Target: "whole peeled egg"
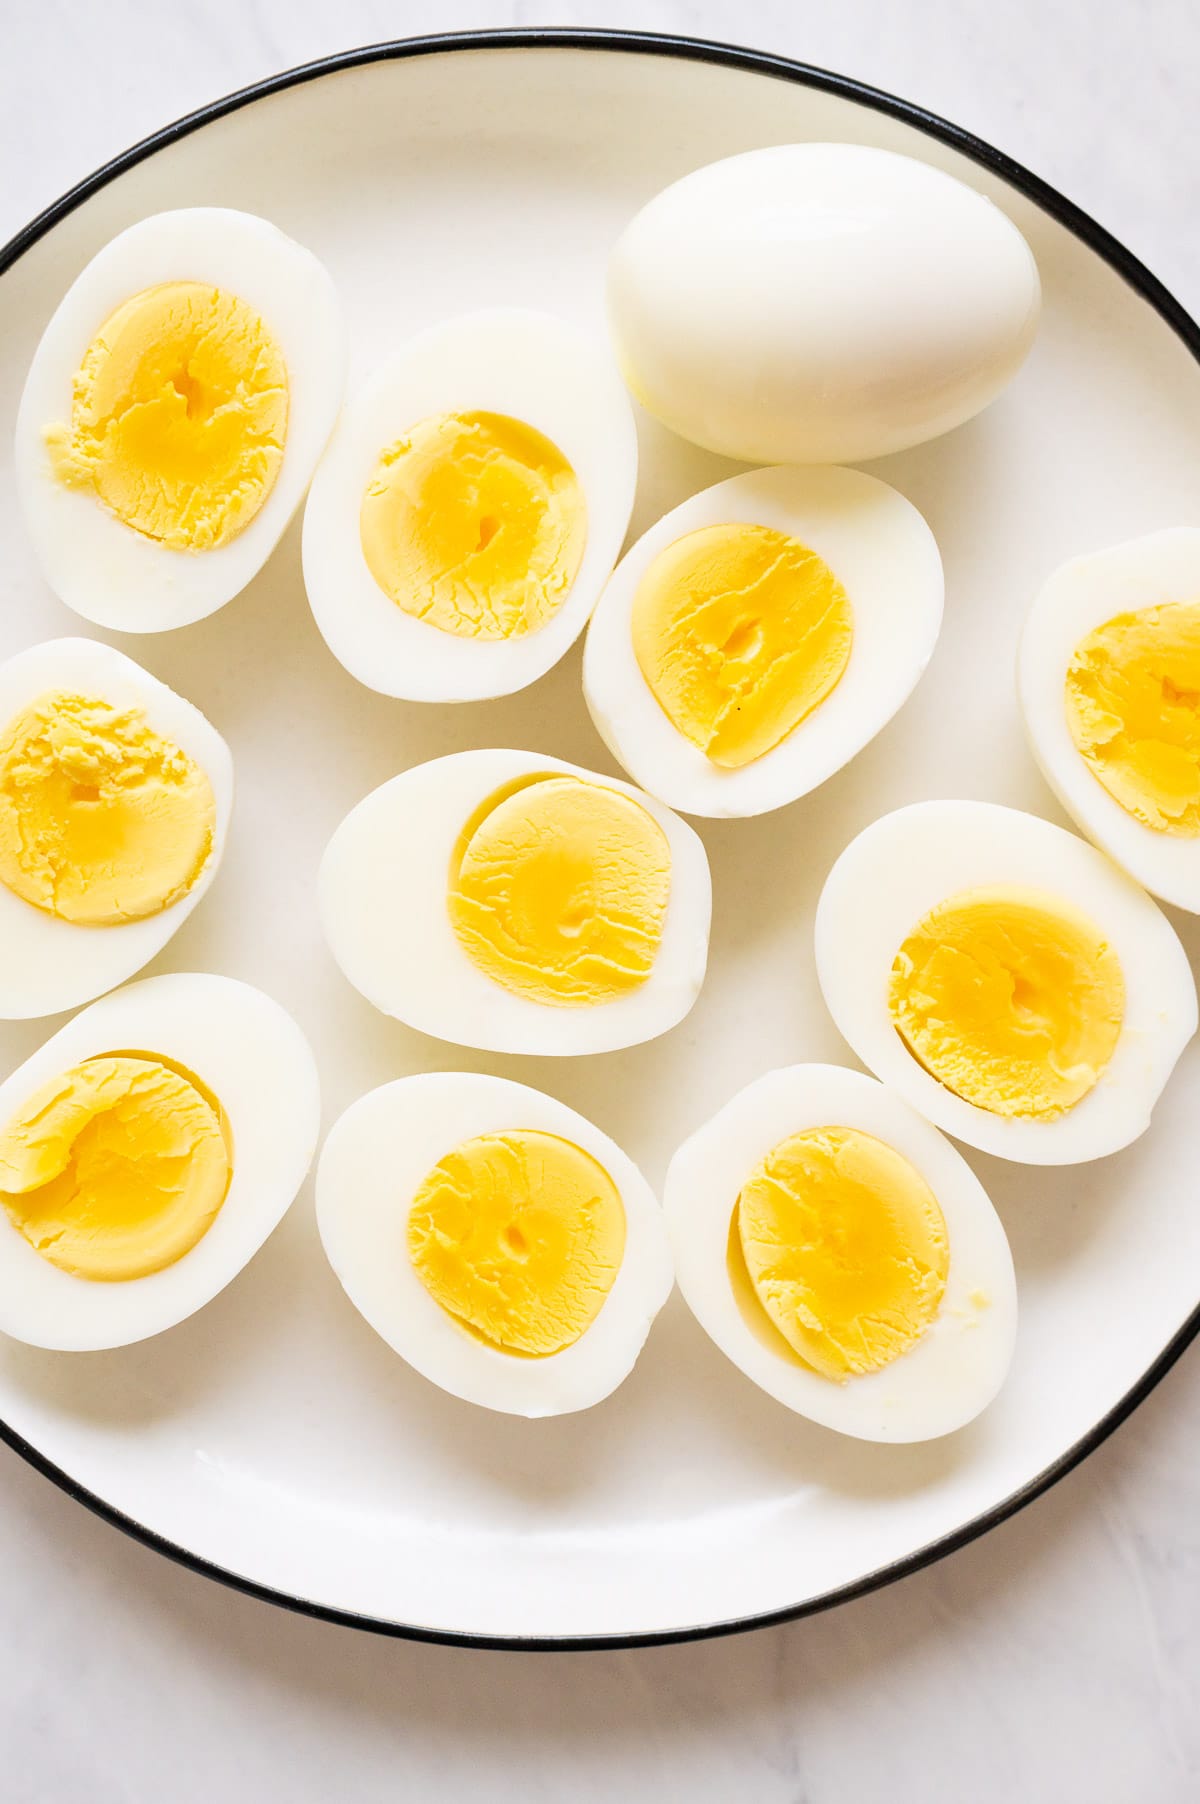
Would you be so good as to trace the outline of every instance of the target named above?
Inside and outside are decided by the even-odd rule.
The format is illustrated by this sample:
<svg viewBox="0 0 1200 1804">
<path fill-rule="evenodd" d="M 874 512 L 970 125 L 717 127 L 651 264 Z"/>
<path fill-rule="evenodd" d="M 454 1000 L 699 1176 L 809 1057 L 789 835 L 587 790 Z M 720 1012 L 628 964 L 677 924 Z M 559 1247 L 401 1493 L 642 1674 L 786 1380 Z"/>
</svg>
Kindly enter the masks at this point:
<svg viewBox="0 0 1200 1804">
<path fill-rule="evenodd" d="M 680 435 L 714 452 L 754 463 L 859 462 L 926 441 L 964 422 L 995 398 L 1022 363 L 1036 333 L 1041 289 L 1034 257 L 1017 227 L 988 199 L 940 169 L 889 151 L 856 144 L 802 143 L 753 150 L 696 170 L 655 196 L 628 225 L 611 256 L 608 305 L 619 360 L 632 392 L 653 415 Z"/>
</svg>

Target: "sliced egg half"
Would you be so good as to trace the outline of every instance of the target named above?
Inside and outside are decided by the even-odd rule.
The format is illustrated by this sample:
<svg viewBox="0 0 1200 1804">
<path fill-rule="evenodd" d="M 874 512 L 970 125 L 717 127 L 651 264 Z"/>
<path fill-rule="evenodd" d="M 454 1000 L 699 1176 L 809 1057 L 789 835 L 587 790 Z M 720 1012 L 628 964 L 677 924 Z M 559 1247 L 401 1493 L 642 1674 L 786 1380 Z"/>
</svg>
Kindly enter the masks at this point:
<svg viewBox="0 0 1200 1804">
<path fill-rule="evenodd" d="M 822 992 L 839 1030 L 870 1069 L 931 1121 L 973 1147 L 1014 1161 L 1051 1165 L 1083 1162 L 1115 1152 L 1143 1133 L 1172 1069 L 1197 1026 L 1196 990 L 1185 952 L 1171 925 L 1145 893 L 1102 854 L 1066 830 L 1020 811 L 972 800 L 917 803 L 884 816 L 862 832 L 838 858 L 823 888 L 816 915 L 816 961 Z"/>
<path fill-rule="evenodd" d="M 1161 531 L 1066 563 L 1049 578 L 1030 611 L 1023 633 L 1018 668 L 1019 697 L 1031 746 L 1046 780 L 1080 829 L 1152 893 L 1193 913 L 1200 913 L 1200 529 Z"/>
<path fill-rule="evenodd" d="M 233 801 L 233 764 L 227 744 L 200 711 L 123 654 L 95 641 L 73 638 L 41 643 L 0 665 L 0 1019 L 30 1018 L 77 1006 L 128 978 L 155 955 L 182 925 L 212 883 L 224 852 Z"/>
<path fill-rule="evenodd" d="M 311 1164 L 319 1125 L 319 1087 L 314 1059 L 298 1026 L 276 1002 L 242 982 L 206 974 L 170 974 L 132 984 L 89 1006 L 54 1035 L 0 1087 L 0 1331 L 35 1346 L 72 1351 L 115 1347 L 145 1339 L 187 1318 L 223 1289 L 257 1251 L 291 1204 Z"/>
<path fill-rule="evenodd" d="M 264 219 L 225 208 L 190 208 L 148 217 L 116 236 L 84 268 L 54 313 L 37 348 L 20 403 L 14 460 L 22 509 L 47 582 L 70 608 L 99 625 L 125 632 L 155 632 L 187 625 L 214 612 L 242 590 L 266 562 L 304 494 L 340 408 L 346 371 L 341 310 L 330 276 L 313 255 Z"/>
<path fill-rule="evenodd" d="M 1012 1360 L 1017 1308 L 1013 1264 L 1004 1230 L 982 1186 L 957 1151 L 897 1095 L 862 1073 L 817 1063 L 773 1071 L 746 1087 L 679 1148 L 668 1169 L 664 1205 L 680 1290 L 700 1324 L 726 1356 L 769 1395 L 806 1417 L 848 1435 L 879 1441 L 919 1441 L 952 1432 L 973 1418 L 996 1396 Z"/>
<path fill-rule="evenodd" d="M 740 474 L 688 499 L 653 526 L 624 557 L 604 591 L 588 633 L 584 662 L 584 692 L 594 723 L 610 750 L 637 783 L 683 813 L 717 817 L 756 815 L 789 803 L 832 776 L 883 728 L 911 693 L 933 653 L 943 613 L 943 573 L 934 535 L 912 504 L 877 478 L 850 469 L 779 467 Z"/>
<path fill-rule="evenodd" d="M 712 883 L 699 836 L 661 804 L 622 782 L 552 758 L 514 750 L 474 750 L 420 764 L 382 785 L 355 807 L 334 833 L 322 861 L 318 889 L 321 924 L 330 949 L 347 978 L 376 1007 L 427 1033 L 480 1049 L 540 1055 L 571 1055 L 613 1050 L 654 1038 L 676 1024 L 690 1010 L 705 977 Z"/>
<path fill-rule="evenodd" d="M 471 1073 L 429 1073 L 388 1083 L 358 1100 L 338 1119 L 323 1148 L 317 1172 L 317 1221 L 326 1254 L 347 1295 L 374 1330 L 415 1369 L 455 1397 L 505 1413 L 537 1418 L 584 1409 L 607 1397 L 627 1376 L 674 1281 L 660 1205 L 634 1163 L 592 1123 L 549 1096 L 515 1082 Z"/>
<path fill-rule="evenodd" d="M 427 702 L 471 701 L 522 689 L 552 667 L 579 635 L 619 554 L 632 507 L 637 469 L 636 433 L 627 395 L 607 351 L 552 315 L 498 309 L 453 319 L 424 331 L 400 349 L 352 399 L 315 477 L 304 518 L 304 580 L 317 624 L 335 656 L 358 681 L 384 694 Z"/>
</svg>

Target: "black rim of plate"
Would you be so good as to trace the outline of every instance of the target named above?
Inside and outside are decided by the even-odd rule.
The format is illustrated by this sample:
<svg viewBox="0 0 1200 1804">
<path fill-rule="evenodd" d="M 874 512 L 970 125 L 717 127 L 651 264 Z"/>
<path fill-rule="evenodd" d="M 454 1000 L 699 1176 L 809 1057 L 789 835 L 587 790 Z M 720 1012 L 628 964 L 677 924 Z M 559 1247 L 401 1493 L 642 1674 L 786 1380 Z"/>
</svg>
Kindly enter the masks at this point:
<svg viewBox="0 0 1200 1804">
<path fill-rule="evenodd" d="M 716 64 L 825 92 L 894 118 L 955 149 L 1027 197 L 1101 257 L 1163 318 L 1199 363 L 1200 327 L 1162 283 L 1119 241 L 1056 190 L 997 149 L 941 117 L 870 85 L 781 56 L 723 43 L 655 33 L 550 28 L 477 31 L 426 36 L 361 47 L 310 62 L 255 83 L 180 118 L 107 162 L 44 210 L 0 249 L 0 274 L 86 200 L 128 170 L 204 126 L 271 95 L 338 72 L 378 63 L 460 51 L 555 48 L 632 53 Z M 255 1598 L 326 1622 L 416 1641 L 500 1650 L 581 1651 L 664 1645 L 733 1634 L 799 1619 L 863 1596 L 917 1572 L 983 1535 L 1041 1496 L 1103 1443 L 1150 1393 L 1200 1331 L 1200 1303 L 1136 1383 L 1080 1440 L 1018 1490 L 949 1534 L 853 1582 L 797 1604 L 764 1613 L 658 1632 L 551 1637 L 478 1634 L 428 1629 L 334 1608 L 280 1591 L 223 1568 L 174 1543 L 116 1509 L 73 1479 L 0 1419 L 0 1439 L 42 1475 L 103 1520 L 184 1567 Z"/>
</svg>

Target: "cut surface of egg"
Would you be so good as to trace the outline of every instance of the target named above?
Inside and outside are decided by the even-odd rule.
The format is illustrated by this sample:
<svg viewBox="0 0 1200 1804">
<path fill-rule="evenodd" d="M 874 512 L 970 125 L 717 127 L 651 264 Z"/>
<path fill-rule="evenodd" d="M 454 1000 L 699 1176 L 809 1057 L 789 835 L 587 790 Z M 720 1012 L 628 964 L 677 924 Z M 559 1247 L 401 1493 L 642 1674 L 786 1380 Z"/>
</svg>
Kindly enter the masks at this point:
<svg viewBox="0 0 1200 1804">
<path fill-rule="evenodd" d="M 840 1031 L 869 1069 L 939 1127 L 985 1152 L 1033 1165 L 1079 1163 L 1115 1152 L 1139 1136 L 1197 1022 L 1196 990 L 1186 955 L 1171 925 L 1145 893 L 1103 855 L 1071 833 L 1034 816 L 986 802 L 918 802 L 885 816 L 863 831 L 837 860 L 823 888 L 816 915 L 816 958 L 822 993 Z"/>
<path fill-rule="evenodd" d="M 592 1123 L 549 1096 L 509 1080 L 465 1073 L 429 1073 L 388 1083 L 353 1103 L 330 1131 L 317 1168 L 317 1215 L 325 1252 L 350 1300 L 381 1337 L 422 1375 L 461 1399 L 506 1413 L 534 1417 L 581 1410 L 607 1397 L 628 1374 L 674 1281 L 660 1205 L 634 1163 Z"/>
<path fill-rule="evenodd" d="M 236 1276 L 278 1223 L 304 1180 L 315 1149 L 320 1109 L 317 1070 L 307 1042 L 292 1018 L 264 993 L 232 979 L 205 974 L 169 974 L 132 984 L 83 1009 L 0 1086 L 0 1332 L 39 1347 L 87 1351 L 128 1344 L 158 1333 L 193 1314 Z"/>
<path fill-rule="evenodd" d="M 1021 639 L 1017 688 L 1030 744 L 1046 780 L 1081 830 L 1153 894 L 1193 913 L 1200 913 L 1200 529 L 1182 528 L 1162 531 L 1069 561 L 1051 575 L 1029 613 Z"/>
<path fill-rule="evenodd" d="M 212 883 L 224 852 L 233 801 L 233 767 L 228 745 L 200 711 L 119 651 L 93 641 L 74 638 L 44 642 L 0 664 L 0 1019 L 29 1018 L 76 1006 L 127 979 L 167 944 Z"/>
<path fill-rule="evenodd" d="M 99 625 L 126 632 L 155 632 L 189 624 L 214 612 L 248 584 L 269 556 L 302 499 L 341 404 L 345 371 L 344 328 L 332 279 L 314 256 L 267 221 L 235 210 L 194 207 L 148 217 L 118 235 L 83 269 L 56 310 L 35 352 L 18 413 L 15 456 L 20 502 L 46 580 L 67 606 Z"/>
<path fill-rule="evenodd" d="M 694 832 L 662 805 L 624 783 L 552 758 L 509 749 L 457 753 L 412 768 L 373 791 L 343 820 L 325 851 L 318 888 L 321 923 L 330 949 L 349 981 L 378 1008 L 429 1034 L 482 1049 L 544 1055 L 602 1052 L 650 1040 L 673 1026 L 691 1009 L 704 977 L 711 906 L 711 881 L 704 847 Z"/>
<path fill-rule="evenodd" d="M 674 808 L 701 816 L 746 816 L 777 808 L 810 791 L 839 769 L 885 726 L 913 690 L 934 651 L 942 616 L 944 578 L 937 546 L 924 519 L 904 497 L 875 478 L 853 470 L 782 467 L 740 474 L 690 498 L 654 525 L 626 554 L 605 589 L 589 630 L 584 659 L 585 698 L 599 733 L 634 780 Z"/>
<path fill-rule="evenodd" d="M 446 321 L 415 336 L 370 378 L 349 404 L 314 480 L 304 518 L 304 579 L 316 622 L 335 656 L 363 684 L 382 693 L 418 701 L 466 701 L 507 694 L 530 684 L 557 662 L 581 631 L 620 552 L 633 501 L 637 463 L 636 431 L 625 390 L 605 351 L 553 315 L 499 309 Z"/>
<path fill-rule="evenodd" d="M 918 1441 L 951 1432 L 975 1417 L 999 1390 L 1012 1358 L 1016 1321 L 1016 1288 L 1006 1235 L 986 1193 L 961 1156 L 938 1131 L 886 1087 L 858 1072 L 827 1065 L 800 1065 L 768 1073 L 740 1092 L 679 1148 L 668 1169 L 664 1205 L 681 1293 L 712 1341 L 757 1385 L 793 1410 L 840 1432 L 874 1441 Z"/>
</svg>

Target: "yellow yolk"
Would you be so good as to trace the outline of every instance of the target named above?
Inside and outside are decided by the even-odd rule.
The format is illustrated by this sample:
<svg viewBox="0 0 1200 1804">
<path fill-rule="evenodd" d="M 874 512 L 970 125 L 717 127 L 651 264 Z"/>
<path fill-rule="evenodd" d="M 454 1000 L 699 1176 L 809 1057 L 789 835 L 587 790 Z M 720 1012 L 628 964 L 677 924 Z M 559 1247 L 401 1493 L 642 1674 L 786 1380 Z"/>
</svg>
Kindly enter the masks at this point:
<svg viewBox="0 0 1200 1804">
<path fill-rule="evenodd" d="M 624 1252 L 626 1226 L 622 1198 L 607 1171 L 583 1149 L 561 1138 L 535 1130 L 485 1134 L 462 1143 L 436 1163 L 416 1192 L 408 1219 L 407 1248 L 417 1275 L 435 1301 L 473 1333 L 506 1352 L 538 1356 L 554 1354 L 575 1343 L 592 1324 L 617 1278 Z"/>
<path fill-rule="evenodd" d="M 1095 1086 L 1117 1047 L 1124 1015 L 1125 987 L 1118 955 L 1089 917 L 1052 895 L 999 885 L 955 894 L 934 908 L 906 938 L 893 960 L 888 1001 L 894 1024 L 914 1057 L 944 1086 L 967 1101 L 1001 1116 L 1050 1120 L 1066 1112 Z"/>
<path fill-rule="evenodd" d="M 471 959 L 489 978 L 517 994 L 543 1004 L 574 1006 L 608 1002 L 639 986 L 649 976 L 659 949 L 670 890 L 671 862 L 668 839 L 652 816 L 629 795 L 572 776 L 546 775 L 524 779 L 492 796 L 466 825 L 452 860 L 447 906 L 456 936 Z"/>
<path fill-rule="evenodd" d="M 231 541 L 251 522 L 268 497 L 282 462 L 289 410 L 288 371 L 278 344 L 255 310 L 232 293 L 197 282 L 171 282 L 138 293 L 114 311 L 91 342 L 74 379 L 70 426 L 54 425 L 45 432 L 54 472 L 66 486 L 90 490 L 120 522 L 174 550 L 203 552 Z"/>
<path fill-rule="evenodd" d="M 840 582 L 822 559 L 796 539 L 761 525 L 734 523 L 704 527 L 666 546 L 645 571 L 634 598 L 631 625 L 633 649 L 643 677 L 672 725 L 719 767 L 739 769 L 779 745 L 836 687 L 849 661 L 854 632 L 851 605 Z"/>
<path fill-rule="evenodd" d="M 467 638 L 503 640 L 535 633 L 557 613 L 573 584 L 583 558 L 587 531 L 586 503 L 574 470 L 556 446 L 534 428 L 503 415 L 472 412 L 434 416 L 421 421 L 383 451 L 362 503 L 359 528 L 364 556 L 376 584 L 404 611 L 445 632 Z"/>
<path fill-rule="evenodd" d="M 834 1126 L 804 1130 L 777 1144 L 756 1167 L 739 1194 L 735 1213 L 736 1243 L 756 1298 L 770 1321 L 800 1358 L 828 1379 L 841 1380 L 880 1369 L 913 1347 L 936 1317 L 944 1293 L 949 1265 L 948 1237 L 941 1209 L 921 1174 L 891 1146 L 857 1129 Z"/>
<path fill-rule="evenodd" d="M 43 1258 L 73 1276 L 96 1281 L 120 1281 L 144 1277 L 174 1263 L 194 1247 L 210 1227 L 225 1198 L 231 1176 L 231 1154 L 219 1106 L 189 1074 L 150 1055 L 114 1054 L 86 1060 L 44 1085 L 0 1131 L 0 1200 L 13 1225 Z"/>
<path fill-rule="evenodd" d="M 179 747 L 155 733 L 138 708 L 119 710 L 101 700 L 55 691 L 38 698 L 0 730 L 0 883 L 33 905 L 77 925 L 111 925 L 157 913 L 179 900 L 195 883 L 212 851 L 216 803 L 207 775 Z"/>
<path fill-rule="evenodd" d="M 1200 836 L 1200 602 L 1157 606 L 1116 616 L 1085 637 L 1076 648 L 1066 677 L 1066 715 L 1071 737 L 1093 774 L 1124 810 L 1152 830 L 1184 837 Z"/>
</svg>

